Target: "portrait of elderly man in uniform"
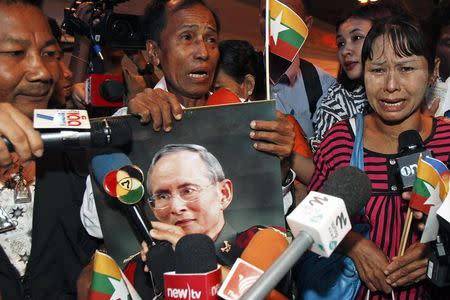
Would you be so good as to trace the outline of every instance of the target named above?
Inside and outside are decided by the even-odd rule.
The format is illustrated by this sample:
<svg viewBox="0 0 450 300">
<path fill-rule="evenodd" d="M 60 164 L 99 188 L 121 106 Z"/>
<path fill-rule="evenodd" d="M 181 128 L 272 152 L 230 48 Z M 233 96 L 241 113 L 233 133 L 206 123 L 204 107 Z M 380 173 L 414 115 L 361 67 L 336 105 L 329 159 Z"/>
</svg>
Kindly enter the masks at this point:
<svg viewBox="0 0 450 300">
<path fill-rule="evenodd" d="M 155 154 L 147 173 L 147 190 L 150 195 L 149 200 L 150 206 L 155 216 L 159 222 L 152 222 L 154 229 L 151 234 L 158 240 L 167 240 L 173 244 L 184 234 L 198 233 L 206 234 L 214 240 L 218 240 L 225 226 L 231 226 L 225 222 L 224 211 L 230 205 L 233 198 L 233 185 L 231 180 L 225 177 L 222 167 L 216 157 L 203 147 L 195 144 L 171 144 L 165 146 Z"/>
</svg>

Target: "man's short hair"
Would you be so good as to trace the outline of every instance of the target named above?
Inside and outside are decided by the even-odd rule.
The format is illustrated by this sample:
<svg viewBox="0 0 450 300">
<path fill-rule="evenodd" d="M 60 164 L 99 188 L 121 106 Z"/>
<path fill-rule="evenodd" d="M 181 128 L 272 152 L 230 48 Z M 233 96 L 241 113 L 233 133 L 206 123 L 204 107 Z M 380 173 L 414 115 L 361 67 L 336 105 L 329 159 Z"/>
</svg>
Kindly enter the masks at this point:
<svg viewBox="0 0 450 300">
<path fill-rule="evenodd" d="M 153 0 L 146 7 L 143 19 L 143 29 L 146 40 L 152 40 L 159 44 L 160 44 L 160 36 L 167 23 L 167 5 L 171 0 Z M 218 16 L 205 4 L 203 0 L 183 0 L 178 2 L 171 12 L 172 13 L 180 10 L 189 8 L 195 5 L 201 5 L 207 8 L 212 13 L 216 23 L 217 32 L 220 32 L 220 22 Z"/>
<path fill-rule="evenodd" d="M 212 183 L 220 182 L 225 179 L 225 177 L 223 169 L 217 158 L 204 147 L 196 144 L 168 144 L 159 150 L 154 156 L 148 170 L 147 175 L 147 189 L 149 193 L 151 193 L 150 178 L 153 169 L 156 163 L 162 158 L 170 154 L 186 151 L 199 154 L 200 158 L 204 163 L 206 167 L 207 171 L 207 175 L 211 182 Z"/>
</svg>

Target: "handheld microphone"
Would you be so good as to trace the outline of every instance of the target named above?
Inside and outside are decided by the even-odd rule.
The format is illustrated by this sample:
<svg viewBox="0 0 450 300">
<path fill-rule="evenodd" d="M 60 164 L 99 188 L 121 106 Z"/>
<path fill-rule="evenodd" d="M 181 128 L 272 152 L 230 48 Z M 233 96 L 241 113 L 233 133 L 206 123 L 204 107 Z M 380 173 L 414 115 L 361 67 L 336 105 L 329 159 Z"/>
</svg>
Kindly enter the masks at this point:
<svg viewBox="0 0 450 300">
<path fill-rule="evenodd" d="M 400 157 L 396 158 L 397 166 L 398 164 L 399 175 L 403 190 L 408 190 L 412 189 L 416 177 L 417 169 L 417 164 L 419 157 L 420 153 L 425 156 L 432 156 L 431 152 L 426 150 L 421 137 L 419 133 L 415 130 L 408 130 L 403 132 L 399 136 L 399 151 Z"/>
<path fill-rule="evenodd" d="M 354 215 L 359 212 L 369 199 L 371 194 L 371 187 L 370 180 L 364 172 L 354 167 L 344 167 L 336 170 L 323 185 L 323 193 L 311 192 L 306 197 L 294 210 L 291 214 L 287 216 L 287 221 L 295 237 L 292 243 L 247 292 L 242 299 L 263 299 L 308 249 L 322 256 L 329 257 L 352 227 L 348 215 Z"/>
<path fill-rule="evenodd" d="M 218 291 L 220 284 L 221 276 L 220 267 L 218 267 L 214 243 L 208 235 L 198 234 L 190 234 L 183 237 L 177 242 L 175 250 L 176 264 L 176 272 L 164 273 L 164 287 L 166 300 L 179 299 L 218 299 Z"/>
<path fill-rule="evenodd" d="M 138 232 L 150 247 L 156 244 L 149 233 L 151 224 L 150 222 L 139 206 L 136 205 L 141 199 L 143 195 L 143 187 L 139 186 L 134 179 L 141 179 L 135 177 L 139 177 L 139 172 L 124 153 L 118 153 L 101 154 L 94 156 L 91 162 L 92 170 L 95 180 L 104 188 L 106 193 L 113 197 L 122 198 L 120 201 L 126 204 L 133 204 L 123 206 Z M 129 172 L 133 174 L 131 178 Z"/>
<path fill-rule="evenodd" d="M 128 123 L 124 120 L 116 118 L 107 118 L 100 120 L 91 121 L 91 129 L 82 131 L 70 130 L 62 130 L 55 132 L 41 132 L 41 138 L 44 144 L 44 148 L 55 149 L 73 148 L 77 149 L 82 148 L 100 148 L 108 146 L 121 146 L 130 142 L 131 138 L 131 129 Z M 3 137 L 2 138 L 10 152 L 15 151 L 14 146 L 7 138 Z"/>
<path fill-rule="evenodd" d="M 154 241 L 150 234 L 151 224 L 139 204 L 143 194 L 143 186 L 136 181 L 144 181 L 143 172 L 136 166 L 132 164 L 128 156 L 123 153 L 98 154 L 93 158 L 91 164 L 94 177 L 104 188 L 106 193 L 122 202 L 128 217 L 143 240 L 145 240 L 149 248 L 146 263 L 149 268 L 155 294 L 162 294 L 164 284 L 163 275 L 166 272 L 175 270 L 175 254 L 170 243 L 165 241 Z"/>
<path fill-rule="evenodd" d="M 100 74 L 91 74 L 86 81 L 85 84 L 86 103 L 94 107 L 106 107 L 119 108 L 124 105 L 123 101 L 123 97 L 125 93 L 125 89 L 122 78 L 116 75 Z"/>
<path fill-rule="evenodd" d="M 254 235 L 247 246 L 241 254 L 241 258 L 236 261 L 223 283 L 219 291 L 219 296 L 228 300 L 240 299 L 245 293 L 256 281 L 285 250 L 288 246 L 288 242 L 286 238 L 283 234 L 272 228 L 267 228 L 259 231 Z M 288 298 L 276 290 L 272 290 L 266 298 L 270 300 L 284 300 Z M 260 269 L 255 271 L 252 267 Z"/>
</svg>

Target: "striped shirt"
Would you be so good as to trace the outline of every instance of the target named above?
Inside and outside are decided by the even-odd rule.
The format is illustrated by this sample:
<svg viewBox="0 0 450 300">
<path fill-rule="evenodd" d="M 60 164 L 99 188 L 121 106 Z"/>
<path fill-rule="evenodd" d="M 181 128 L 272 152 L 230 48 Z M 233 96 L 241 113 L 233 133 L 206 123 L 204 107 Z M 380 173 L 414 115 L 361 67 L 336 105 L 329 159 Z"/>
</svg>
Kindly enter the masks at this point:
<svg viewBox="0 0 450 300">
<path fill-rule="evenodd" d="M 372 183 L 372 195 L 366 206 L 366 220 L 370 221 L 371 226 L 370 239 L 391 259 L 396 256 L 399 249 L 400 240 L 408 206 L 408 202 L 402 199 L 401 190 L 397 188 L 396 172 L 397 168 L 395 159 L 398 154 L 382 154 L 364 149 L 364 155 L 365 171 Z M 316 168 L 308 190 L 320 190 L 326 178 L 337 169 L 349 165 L 354 143 L 354 134 L 348 120 L 336 123 L 328 132 L 315 154 L 314 159 Z M 440 119 L 434 119 L 432 133 L 424 142 L 426 148 L 432 151 L 434 157 L 446 163 L 449 159 L 450 147 L 450 124 Z M 425 280 L 408 287 L 394 289 L 396 299 L 418 299 L 427 298 L 428 290 Z M 407 246 L 420 239 L 420 234 L 415 226 L 411 227 L 412 234 Z M 386 295 L 371 293 L 371 299 L 391 299 L 391 295 Z M 363 284 L 357 298 L 364 299 L 367 290 Z"/>
<path fill-rule="evenodd" d="M 317 150 L 318 146 L 329 129 L 337 122 L 354 117 L 357 113 L 361 113 L 367 109 L 369 105 L 366 96 L 364 87 L 360 86 L 352 91 L 348 91 L 340 83 L 335 83 L 328 89 L 328 93 L 323 100 L 322 104 L 318 108 L 313 118 L 314 133 L 310 140 L 311 147 L 313 151 Z"/>
</svg>

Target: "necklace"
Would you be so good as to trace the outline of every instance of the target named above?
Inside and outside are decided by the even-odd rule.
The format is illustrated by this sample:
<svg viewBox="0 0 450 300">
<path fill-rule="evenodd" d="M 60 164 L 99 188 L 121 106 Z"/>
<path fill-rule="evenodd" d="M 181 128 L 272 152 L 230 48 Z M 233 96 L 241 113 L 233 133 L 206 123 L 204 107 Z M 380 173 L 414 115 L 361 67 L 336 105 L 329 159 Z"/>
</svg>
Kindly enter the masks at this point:
<svg viewBox="0 0 450 300">
<path fill-rule="evenodd" d="M 4 168 L 0 168 L 0 182 L 1 186 L 0 191 L 4 189 L 14 189 L 14 199 L 16 203 L 25 203 L 31 201 L 31 192 L 29 188 L 35 179 L 35 163 L 36 162 L 32 161 L 24 165 L 20 163 L 19 159 L 16 153 L 12 153 L 12 164 L 9 166 Z"/>
</svg>

